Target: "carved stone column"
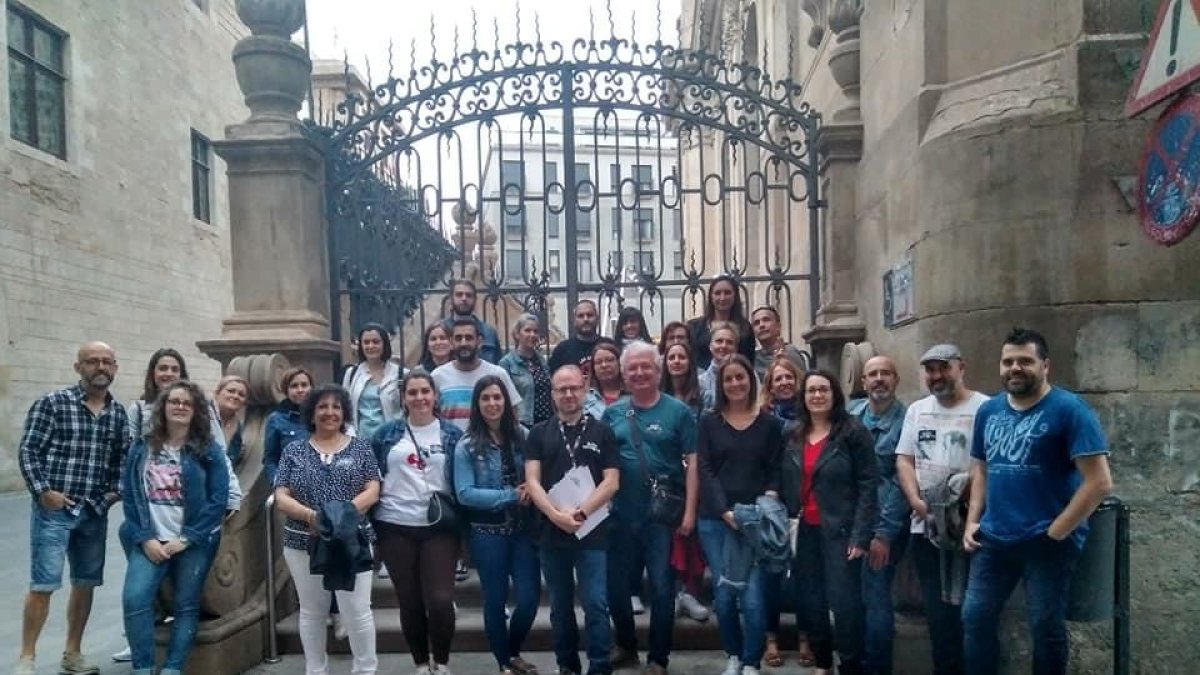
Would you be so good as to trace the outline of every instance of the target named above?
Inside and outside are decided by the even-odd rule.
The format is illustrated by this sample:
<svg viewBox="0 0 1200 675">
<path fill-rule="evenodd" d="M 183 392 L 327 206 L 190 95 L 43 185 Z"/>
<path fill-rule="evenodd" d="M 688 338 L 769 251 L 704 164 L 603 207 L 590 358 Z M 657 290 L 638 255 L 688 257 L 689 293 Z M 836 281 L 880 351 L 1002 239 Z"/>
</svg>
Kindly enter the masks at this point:
<svg viewBox="0 0 1200 675">
<path fill-rule="evenodd" d="M 860 95 L 860 56 L 859 21 L 862 11 L 862 0 L 839 0 L 834 2 L 830 13 L 828 26 L 834 37 L 828 52 L 828 64 L 834 80 L 838 84 L 846 98 L 846 106 L 832 113 L 831 119 L 836 122 L 852 122 L 861 120 Z"/>
<path fill-rule="evenodd" d="M 237 13 L 252 33 L 235 44 L 233 55 L 237 79 L 251 113 L 246 121 L 226 127 L 226 139 L 213 145 L 227 165 L 230 199 L 230 231 L 234 302 L 234 314 L 224 321 L 220 338 L 199 343 L 200 349 L 226 366 L 237 356 L 260 353 L 282 353 L 290 363 L 311 369 L 318 380 L 330 380 L 337 347 L 330 339 L 330 299 L 326 217 L 324 205 L 324 155 L 322 149 L 305 135 L 297 115 L 308 89 L 312 64 L 302 48 L 291 42 L 290 36 L 303 25 L 304 0 L 237 0 Z"/>
</svg>

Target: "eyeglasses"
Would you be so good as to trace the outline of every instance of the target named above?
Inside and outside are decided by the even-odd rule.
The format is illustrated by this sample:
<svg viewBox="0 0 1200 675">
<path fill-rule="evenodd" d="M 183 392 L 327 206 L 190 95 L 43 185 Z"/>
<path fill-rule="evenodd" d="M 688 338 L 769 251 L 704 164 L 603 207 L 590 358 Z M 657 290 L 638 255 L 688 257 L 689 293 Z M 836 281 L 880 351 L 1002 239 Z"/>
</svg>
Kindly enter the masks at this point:
<svg viewBox="0 0 1200 675">
<path fill-rule="evenodd" d="M 91 367 L 103 366 L 106 367 L 115 367 L 117 363 L 116 359 L 92 357 L 81 361 L 83 365 Z"/>
<path fill-rule="evenodd" d="M 553 392 L 561 394 L 576 394 L 581 393 L 585 388 L 581 386 L 561 386 L 553 388 Z"/>
<path fill-rule="evenodd" d="M 166 400 L 167 404 L 172 407 L 190 409 L 194 407 L 193 402 L 189 399 L 172 399 L 170 398 Z"/>
<path fill-rule="evenodd" d="M 830 387 L 811 387 L 806 389 L 806 394 L 813 394 L 828 395 L 832 391 Z"/>
</svg>

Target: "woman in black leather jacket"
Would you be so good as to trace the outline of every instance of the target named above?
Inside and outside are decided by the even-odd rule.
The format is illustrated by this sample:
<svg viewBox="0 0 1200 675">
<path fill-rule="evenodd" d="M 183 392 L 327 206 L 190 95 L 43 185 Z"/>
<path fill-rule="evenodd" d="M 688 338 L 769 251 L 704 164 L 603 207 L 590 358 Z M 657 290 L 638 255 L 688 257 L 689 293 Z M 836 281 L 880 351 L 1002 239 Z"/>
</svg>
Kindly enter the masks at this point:
<svg viewBox="0 0 1200 675">
<path fill-rule="evenodd" d="M 844 395 L 834 374 L 819 370 L 805 373 L 798 389 L 803 402 L 797 422 L 790 426 L 782 469 L 782 495 L 790 516 L 798 518 L 795 567 L 798 590 L 797 602 L 814 653 L 818 675 L 832 668 L 835 645 L 840 657 L 839 673 L 854 675 L 862 672 L 861 659 L 865 610 L 862 602 L 860 570 L 877 518 L 876 484 L 879 475 L 870 432 L 854 417 L 846 412 Z M 831 607 L 834 615 L 834 631 L 830 627 L 828 617 Z"/>
</svg>

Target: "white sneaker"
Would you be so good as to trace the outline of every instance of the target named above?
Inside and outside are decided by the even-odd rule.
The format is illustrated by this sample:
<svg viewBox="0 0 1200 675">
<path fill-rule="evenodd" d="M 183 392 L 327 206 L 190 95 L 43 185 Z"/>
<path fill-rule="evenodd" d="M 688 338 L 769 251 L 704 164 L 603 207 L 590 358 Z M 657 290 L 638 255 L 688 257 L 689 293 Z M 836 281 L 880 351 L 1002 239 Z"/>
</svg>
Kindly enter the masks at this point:
<svg viewBox="0 0 1200 675">
<path fill-rule="evenodd" d="M 431 671 L 436 675 L 453 675 L 446 664 L 437 664 L 434 671 Z"/>
<path fill-rule="evenodd" d="M 344 622 L 340 613 L 332 615 L 333 631 L 334 638 L 338 640 L 345 640 L 348 635 L 348 630 L 344 623 Z"/>
<path fill-rule="evenodd" d="M 419 666 L 418 666 L 413 675 L 432 675 L 432 672 L 428 664 L 424 664 Z"/>
<path fill-rule="evenodd" d="M 382 579 L 389 579 L 390 577 L 389 573 L 387 569 L 386 565 L 381 565 L 377 573 L 377 578 Z"/>
<path fill-rule="evenodd" d="M 710 615 L 709 610 L 702 605 L 695 597 L 685 591 L 682 591 L 677 595 L 676 602 L 677 615 L 682 613 L 692 620 L 699 622 L 707 621 Z"/>
<path fill-rule="evenodd" d="M 36 675 L 36 666 L 33 658 L 21 658 L 10 675 Z"/>
<path fill-rule="evenodd" d="M 632 612 L 636 615 L 640 615 L 645 613 L 645 608 L 640 597 L 635 595 L 631 597 Z"/>
<path fill-rule="evenodd" d="M 741 671 L 741 675 L 760 675 L 760 670 L 752 666 L 744 666 Z"/>
<path fill-rule="evenodd" d="M 132 661 L 131 649 L 127 644 L 122 650 L 112 655 L 112 661 L 118 663 L 124 663 Z"/>
<path fill-rule="evenodd" d="M 740 657 L 731 655 L 728 659 L 726 668 L 722 671 L 721 675 L 742 675 L 742 665 L 740 661 Z"/>
</svg>

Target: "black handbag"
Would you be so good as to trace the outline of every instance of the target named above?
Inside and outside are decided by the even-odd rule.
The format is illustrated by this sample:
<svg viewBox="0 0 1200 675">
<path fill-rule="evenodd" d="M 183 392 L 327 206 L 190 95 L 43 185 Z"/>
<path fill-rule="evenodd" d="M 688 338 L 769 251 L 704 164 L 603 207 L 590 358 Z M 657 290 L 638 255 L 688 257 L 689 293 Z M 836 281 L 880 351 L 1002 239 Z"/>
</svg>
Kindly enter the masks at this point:
<svg viewBox="0 0 1200 675">
<path fill-rule="evenodd" d="M 650 521 L 676 529 L 682 523 L 685 507 L 685 490 L 678 480 L 668 474 L 659 474 L 651 475 L 648 470 L 641 429 L 632 407 L 626 412 L 626 416 L 634 446 L 638 453 L 641 472 L 644 483 L 650 489 L 650 501 L 647 515 Z"/>
</svg>

